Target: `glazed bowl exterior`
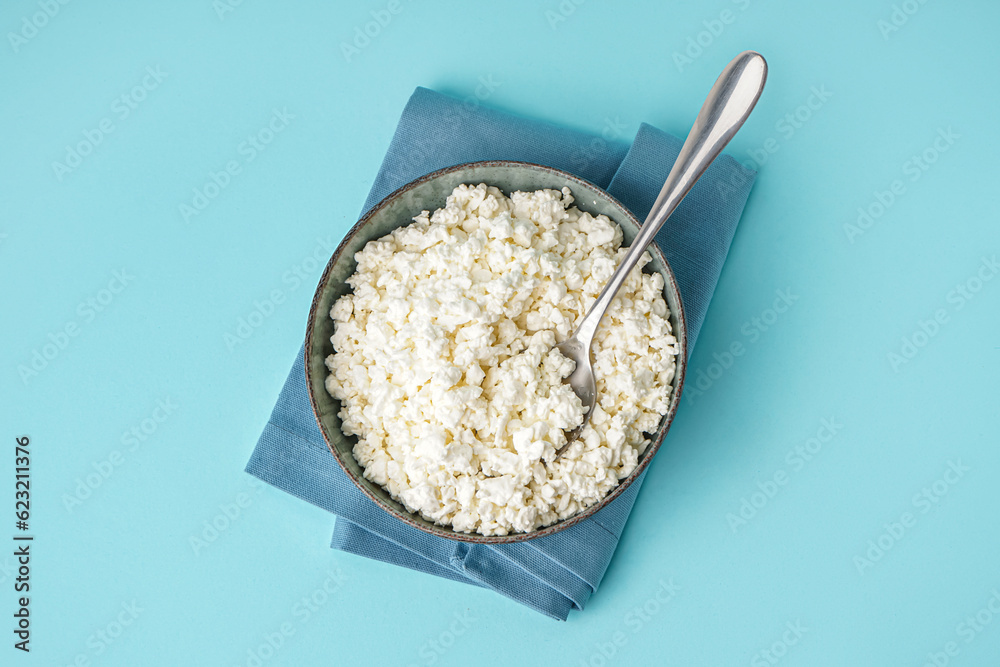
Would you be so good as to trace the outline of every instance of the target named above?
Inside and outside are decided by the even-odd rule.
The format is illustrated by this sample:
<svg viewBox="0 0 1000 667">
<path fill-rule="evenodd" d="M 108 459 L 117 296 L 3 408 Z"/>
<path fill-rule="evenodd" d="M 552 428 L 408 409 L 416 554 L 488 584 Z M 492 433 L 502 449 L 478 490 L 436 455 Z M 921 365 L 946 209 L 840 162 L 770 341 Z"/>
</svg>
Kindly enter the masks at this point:
<svg viewBox="0 0 1000 667">
<path fill-rule="evenodd" d="M 448 539 L 479 543 L 507 543 L 533 539 L 558 532 L 592 515 L 614 500 L 644 471 L 659 448 L 676 412 L 682 391 L 687 354 L 687 339 L 681 298 L 674 275 L 661 251 L 654 242 L 649 249 L 653 259 L 644 269 L 661 273 L 664 279 L 664 295 L 670 311 L 670 319 L 679 348 L 670 408 L 651 438 L 651 444 L 639 459 L 638 466 L 600 501 L 570 517 L 536 531 L 500 536 L 484 536 L 477 533 L 464 533 L 431 522 L 409 511 L 382 487 L 364 477 L 362 468 L 353 456 L 354 436 L 346 436 L 341 430 L 340 403 L 326 391 L 325 382 L 328 372 L 324 359 L 334 351 L 331 341 L 335 324 L 329 315 L 333 302 L 351 290 L 346 281 L 356 270 L 355 254 L 368 243 L 410 223 L 413 217 L 424 210 L 433 211 L 444 206 L 448 195 L 460 184 L 486 184 L 500 188 L 507 195 L 515 191 L 570 188 L 578 208 L 593 215 L 604 214 L 621 226 L 624 237 L 623 245 L 629 245 L 641 224 L 626 208 L 601 188 L 561 170 L 534 164 L 510 161 L 489 161 L 463 164 L 439 170 L 417 179 L 393 192 L 375 206 L 349 231 L 332 256 L 319 282 L 310 310 L 305 347 L 305 371 L 310 400 L 318 425 L 332 454 L 354 484 L 382 509 L 398 519 L 421 530 Z"/>
</svg>

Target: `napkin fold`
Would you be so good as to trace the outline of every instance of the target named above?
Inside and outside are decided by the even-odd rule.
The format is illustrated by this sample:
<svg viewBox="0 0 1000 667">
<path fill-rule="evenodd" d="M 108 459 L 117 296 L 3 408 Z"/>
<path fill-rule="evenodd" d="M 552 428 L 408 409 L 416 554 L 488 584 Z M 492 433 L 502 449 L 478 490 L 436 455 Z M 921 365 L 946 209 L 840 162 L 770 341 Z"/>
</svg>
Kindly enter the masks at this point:
<svg viewBox="0 0 1000 667">
<path fill-rule="evenodd" d="M 455 541 L 433 536 L 395 519 L 362 494 L 345 475 L 326 446 L 309 404 L 301 349 L 245 470 L 258 478 L 337 515 L 331 548 L 490 589 L 554 618 L 564 621 L 572 608 L 583 609 L 607 569 L 646 473 L 610 504 L 587 519 L 550 536 L 517 543 L 488 545 Z M 419 87 L 408 101 L 361 215 L 395 189 L 435 169 L 471 161 L 509 159 L 537 163 L 569 171 L 606 189 L 643 221 L 681 148 L 683 141 L 643 123 L 630 146 L 615 139 L 610 124 L 601 137 L 483 107 L 473 98 L 462 101 Z M 690 352 L 693 348 L 755 176 L 728 155 L 718 157 L 656 237 L 676 276 L 685 307 Z"/>
</svg>

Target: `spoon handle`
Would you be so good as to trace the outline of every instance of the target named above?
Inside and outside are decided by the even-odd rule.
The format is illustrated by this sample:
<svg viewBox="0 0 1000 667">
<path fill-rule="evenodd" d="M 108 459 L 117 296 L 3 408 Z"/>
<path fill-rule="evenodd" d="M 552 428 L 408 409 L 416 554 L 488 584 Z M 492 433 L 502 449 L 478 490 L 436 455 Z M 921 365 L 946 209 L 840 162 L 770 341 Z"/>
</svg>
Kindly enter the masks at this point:
<svg viewBox="0 0 1000 667">
<path fill-rule="evenodd" d="M 583 344 L 585 349 L 589 347 L 598 325 L 606 310 L 649 244 L 663 225 L 692 187 L 744 123 L 760 97 L 767 77 L 767 63 L 761 55 L 752 51 L 745 51 L 732 60 L 722 72 L 708 95 L 681 150 L 653 206 L 624 258 L 577 329 L 575 336 Z"/>
</svg>

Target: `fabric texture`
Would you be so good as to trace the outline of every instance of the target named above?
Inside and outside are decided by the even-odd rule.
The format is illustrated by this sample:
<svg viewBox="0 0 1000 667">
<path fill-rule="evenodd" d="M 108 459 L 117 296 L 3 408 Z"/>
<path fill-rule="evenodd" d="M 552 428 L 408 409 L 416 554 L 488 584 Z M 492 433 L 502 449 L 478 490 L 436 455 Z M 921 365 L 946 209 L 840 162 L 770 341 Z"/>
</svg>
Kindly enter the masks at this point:
<svg viewBox="0 0 1000 667">
<path fill-rule="evenodd" d="M 485 545 L 454 541 L 430 535 L 393 518 L 360 492 L 347 477 L 329 452 L 309 406 L 301 348 L 270 417 L 245 470 L 262 480 L 337 515 L 331 547 L 343 551 L 493 590 L 556 619 L 565 620 L 571 608 L 583 609 L 607 569 L 646 473 L 609 505 L 582 522 L 550 536 L 512 544 Z M 643 221 L 680 150 L 683 141 L 643 123 L 631 145 L 460 101 L 424 88 L 417 88 L 406 106 L 361 215 L 403 184 L 437 169 L 471 161 L 507 159 L 538 163 L 571 172 L 609 191 Z M 680 284 L 688 329 L 689 355 L 697 338 L 755 175 L 725 154 L 713 164 L 656 237 Z"/>
</svg>

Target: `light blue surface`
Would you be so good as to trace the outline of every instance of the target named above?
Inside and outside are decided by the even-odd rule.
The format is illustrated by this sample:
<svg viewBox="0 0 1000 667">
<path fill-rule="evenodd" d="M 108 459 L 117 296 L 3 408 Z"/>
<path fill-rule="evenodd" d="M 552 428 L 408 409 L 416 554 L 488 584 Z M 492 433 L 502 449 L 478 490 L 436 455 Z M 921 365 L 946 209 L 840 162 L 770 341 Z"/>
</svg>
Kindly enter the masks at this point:
<svg viewBox="0 0 1000 667">
<path fill-rule="evenodd" d="M 674 4 L 562 3 L 510 3 L 494 10 L 457 3 L 376 3 L 286 5 L 249 0 L 221 16 L 208 0 L 148 6 L 69 2 L 25 41 L 1 47 L 0 278 L 3 289 L 0 491 L 10 504 L 0 540 L 12 545 L 14 437 L 32 437 L 32 653 L 21 656 L 8 629 L 0 663 L 143 665 L 247 665 L 269 635 L 286 633 L 265 664 L 471 664 L 495 659 L 529 664 L 834 665 L 926 664 L 995 665 L 1000 654 L 1000 620 L 988 606 L 998 589 L 1000 279 L 976 284 L 982 260 L 1000 252 L 996 202 L 1000 52 L 994 34 L 1000 11 L 995 3 L 897 2 L 899 31 L 879 32 L 895 11 L 891 2 Z M 559 624 L 492 593 L 331 551 L 327 513 L 252 481 L 242 470 L 300 343 L 320 262 L 354 221 L 406 100 L 417 84 L 465 97 L 480 91 L 489 105 L 628 140 L 642 121 L 684 135 L 719 69 L 745 47 L 764 52 L 771 66 L 768 89 L 732 149 L 740 157 L 774 148 L 762 166 L 694 355 L 685 399 L 666 447 L 655 460 L 606 578 L 586 609 Z M 186 222 L 178 209 L 232 160 L 240 170 L 203 211 Z M 114 129 L 60 181 L 51 165 L 105 119 Z M 860 237 L 844 230 L 898 178 L 905 190 Z M 19 371 L 72 321 L 78 330 L 37 375 L 22 381 Z M 726 518 L 776 475 L 787 482 L 742 526 Z M 64 499 L 117 451 L 119 464 L 83 502 L 68 510 Z M 281 302 L 232 350 L 225 337 L 275 292 Z M 42 11 L 36 2 L 17 0 L 0 9 L 5 36 Z M 871 568 L 857 562 L 908 511 L 914 520 Z M 373 18 L 392 18 L 348 63 L 340 48 Z M 0 558 L 0 614 L 14 613 L 13 557 Z M 843 426 L 810 461 L 796 454 L 830 417 Z M 294 115 L 262 151 L 243 143 L 269 125 L 275 109 Z M 918 495 L 945 476 L 951 461 L 968 468 L 934 504 Z M 122 435 L 154 415 L 161 400 L 176 406 L 144 441 Z M 915 333 L 920 349 L 896 369 L 890 359 Z M 673 62 L 690 39 L 708 44 L 690 64 Z M 132 110 L 118 101 L 145 79 L 150 89 Z M 711 366 L 736 341 L 745 351 L 726 369 Z M 798 298 L 780 315 L 769 312 L 780 289 Z M 920 337 L 921 324 L 944 311 L 934 336 Z M 118 294 L 102 292 L 122 269 L 128 283 Z M 926 151 L 936 161 L 924 172 L 908 161 Z M 718 376 L 695 397 L 698 370 Z M 116 633 L 118 618 L 131 623 L 106 644 L 97 632 Z M 966 300 L 956 286 L 982 289 Z M 225 529 L 202 535 L 213 520 Z M 146 67 L 167 74 L 158 84 Z"/>
</svg>

